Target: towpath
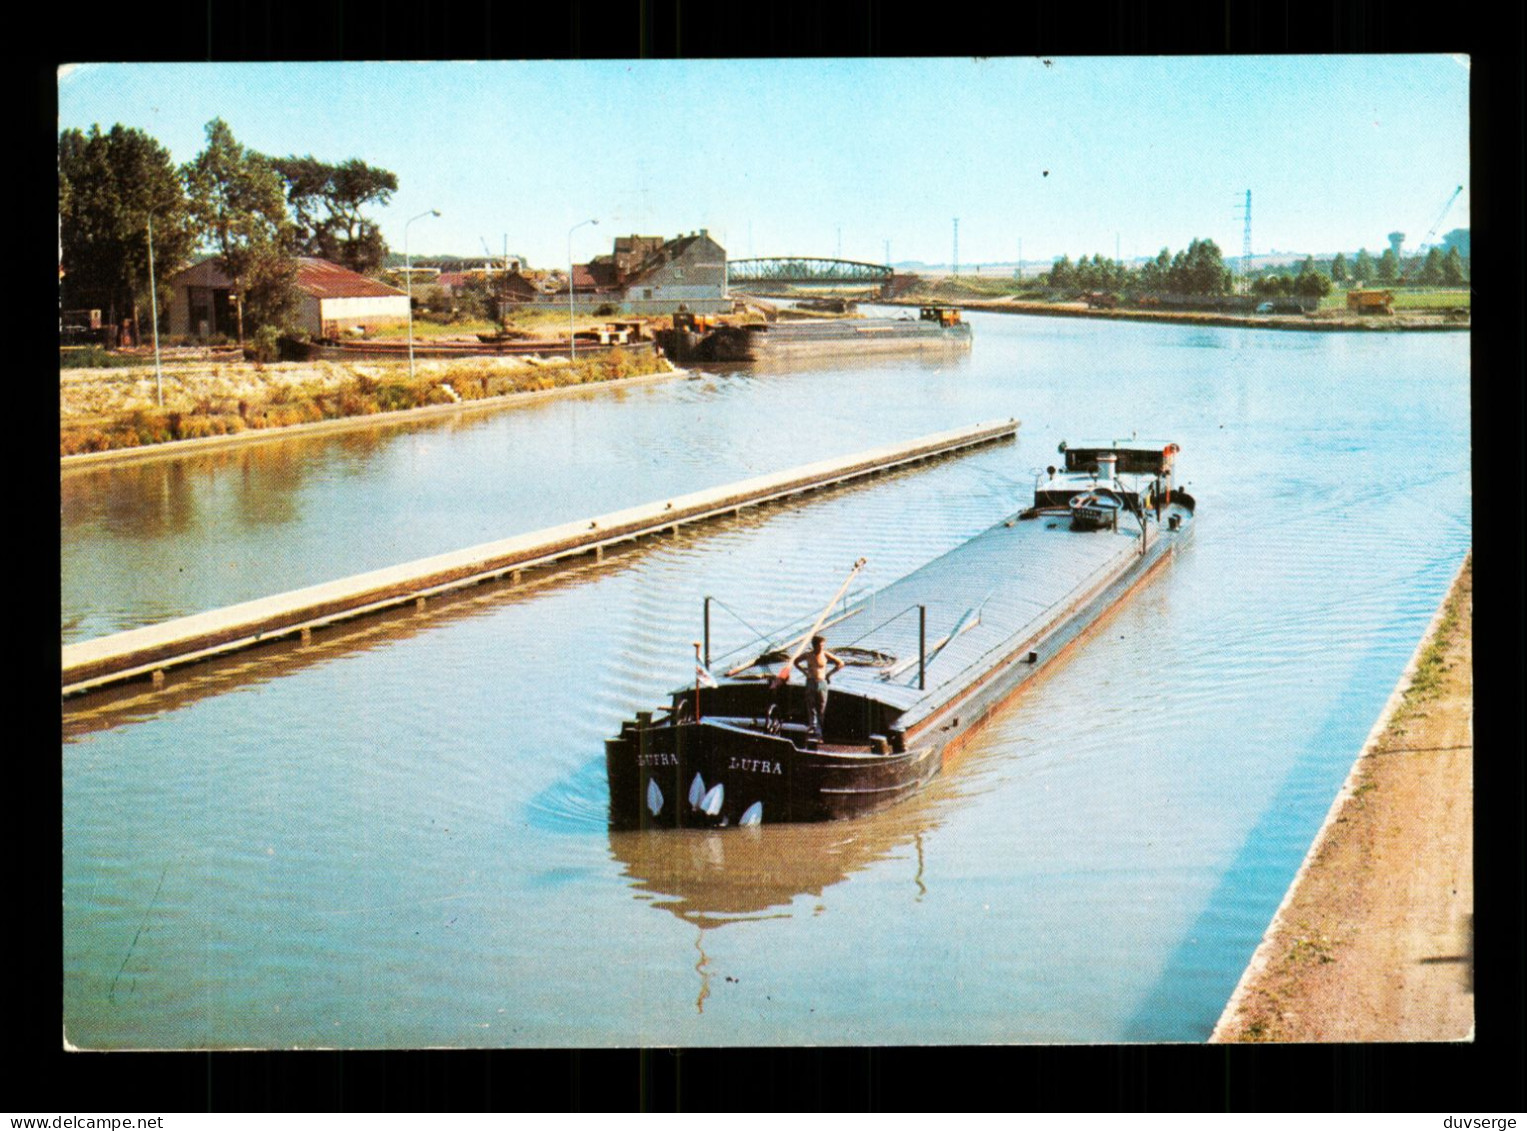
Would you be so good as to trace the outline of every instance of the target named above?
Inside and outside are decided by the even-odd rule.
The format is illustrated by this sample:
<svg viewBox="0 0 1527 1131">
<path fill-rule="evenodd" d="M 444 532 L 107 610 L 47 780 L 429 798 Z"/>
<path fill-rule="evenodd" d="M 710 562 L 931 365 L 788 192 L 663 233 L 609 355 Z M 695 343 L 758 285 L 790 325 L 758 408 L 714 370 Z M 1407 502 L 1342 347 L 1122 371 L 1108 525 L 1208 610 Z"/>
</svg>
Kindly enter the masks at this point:
<svg viewBox="0 0 1527 1131">
<path fill-rule="evenodd" d="M 1471 1038 L 1474 1023 L 1472 786 L 1473 720 L 1471 561 L 1466 561 L 1418 653 L 1350 774 L 1296 879 L 1210 1039 L 1214 1042 L 1354 1042 L 1451 1041 Z"/>
</svg>

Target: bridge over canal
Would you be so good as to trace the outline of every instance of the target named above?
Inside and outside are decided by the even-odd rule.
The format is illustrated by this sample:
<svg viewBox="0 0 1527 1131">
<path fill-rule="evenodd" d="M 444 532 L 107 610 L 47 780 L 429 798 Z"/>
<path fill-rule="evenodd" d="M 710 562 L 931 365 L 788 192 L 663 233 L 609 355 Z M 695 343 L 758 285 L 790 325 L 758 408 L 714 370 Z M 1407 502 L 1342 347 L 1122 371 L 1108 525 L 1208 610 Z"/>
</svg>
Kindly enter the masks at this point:
<svg viewBox="0 0 1527 1131">
<path fill-rule="evenodd" d="M 893 267 L 886 265 L 836 259 L 793 256 L 787 257 L 736 259 L 728 261 L 728 285 L 731 290 L 758 293 L 777 292 L 781 289 L 800 286 L 855 286 L 878 289 L 882 295 L 889 293 L 894 275 Z"/>
</svg>

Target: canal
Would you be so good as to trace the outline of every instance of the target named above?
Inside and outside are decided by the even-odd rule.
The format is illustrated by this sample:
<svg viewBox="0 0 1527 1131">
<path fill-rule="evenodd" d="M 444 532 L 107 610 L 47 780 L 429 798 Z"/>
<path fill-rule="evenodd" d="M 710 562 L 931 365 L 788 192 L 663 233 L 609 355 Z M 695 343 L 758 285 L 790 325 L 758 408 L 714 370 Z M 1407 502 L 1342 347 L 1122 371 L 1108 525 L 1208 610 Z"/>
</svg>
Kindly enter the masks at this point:
<svg viewBox="0 0 1527 1131">
<path fill-rule="evenodd" d="M 62 636 L 65 643 L 991 418 L 1020 418 L 1019 441 L 701 528 L 519 588 L 498 586 L 286 647 L 63 708 L 64 1020 L 68 1040 L 85 1048 L 743 1045 L 1203 1041 L 1471 540 L 1468 335 L 1318 334 L 974 314 L 975 349 L 959 358 L 706 373 L 624 392 L 598 391 L 453 423 L 390 427 L 61 476 Z M 1200 504 L 1193 544 L 1089 641 L 1000 715 L 925 794 L 889 812 L 832 825 L 650 835 L 608 832 L 601 742 L 623 719 L 690 677 L 703 597 L 713 594 L 718 653 L 821 605 L 861 555 L 864 588 L 879 588 L 1019 508 L 1060 441 L 1132 434 L 1179 442 L 1181 471 Z"/>
</svg>

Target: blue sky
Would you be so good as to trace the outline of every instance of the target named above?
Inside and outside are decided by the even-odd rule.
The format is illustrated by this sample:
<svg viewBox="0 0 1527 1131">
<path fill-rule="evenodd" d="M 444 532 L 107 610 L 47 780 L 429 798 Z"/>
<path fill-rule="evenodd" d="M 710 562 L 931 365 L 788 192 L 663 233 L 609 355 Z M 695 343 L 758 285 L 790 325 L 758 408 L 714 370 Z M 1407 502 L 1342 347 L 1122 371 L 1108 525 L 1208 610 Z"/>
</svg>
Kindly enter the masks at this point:
<svg viewBox="0 0 1527 1131">
<path fill-rule="evenodd" d="M 1436 234 L 1469 224 L 1468 62 L 1449 54 L 1028 59 L 226 64 L 88 64 L 59 70 L 60 129 L 120 123 L 149 132 L 182 163 L 202 149 L 206 122 L 221 116 L 244 145 L 272 155 L 309 154 L 329 162 L 355 157 L 397 173 L 401 185 L 390 206 L 372 210 L 391 246 L 402 250 L 405 220 L 432 207 L 443 215 L 414 222 L 408 240 L 414 254 L 512 251 L 540 268 L 566 263 L 570 226 L 596 217 L 571 237 L 579 262 L 605 251 L 618 234 L 674 235 L 706 227 L 734 257 L 794 254 L 873 260 L 950 262 L 956 216 L 960 264 L 1017 260 L 1042 263 L 1064 254 L 1149 255 L 1203 236 L 1240 255 L 1244 193 L 1252 190 L 1253 251 L 1383 250 L 1388 231 L 1403 230 L 1409 250 L 1422 239 L 1458 184 L 1465 187 Z"/>
</svg>

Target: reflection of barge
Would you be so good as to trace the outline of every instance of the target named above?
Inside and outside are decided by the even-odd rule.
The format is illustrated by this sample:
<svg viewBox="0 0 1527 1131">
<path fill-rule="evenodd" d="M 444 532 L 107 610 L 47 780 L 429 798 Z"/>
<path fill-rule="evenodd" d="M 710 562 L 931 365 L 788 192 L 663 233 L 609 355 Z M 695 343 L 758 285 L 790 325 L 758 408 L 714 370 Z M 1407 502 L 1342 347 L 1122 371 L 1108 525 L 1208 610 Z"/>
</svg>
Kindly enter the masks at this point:
<svg viewBox="0 0 1527 1131">
<path fill-rule="evenodd" d="M 665 349 L 675 360 L 752 361 L 844 354 L 963 350 L 971 348 L 971 326 L 962 320 L 957 309 L 942 307 L 923 307 L 918 318 L 830 318 L 731 325 L 715 323 L 683 314 L 676 315 L 674 329 L 659 337 Z"/>
<path fill-rule="evenodd" d="M 807 631 L 788 634 L 702 688 L 708 665 L 658 713 L 641 712 L 606 743 L 611 825 L 616 828 L 735 825 L 842 818 L 889 805 L 914 793 L 995 709 L 1174 553 L 1191 532 L 1195 501 L 1173 482 L 1177 445 L 1119 441 L 1063 449 L 1066 466 L 1036 485 L 1033 505 L 873 595 L 822 618 Z M 848 664 L 832 681 L 819 736 L 807 727 L 806 690 L 787 673 L 823 620 L 834 629 L 828 647 Z"/>
</svg>

